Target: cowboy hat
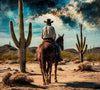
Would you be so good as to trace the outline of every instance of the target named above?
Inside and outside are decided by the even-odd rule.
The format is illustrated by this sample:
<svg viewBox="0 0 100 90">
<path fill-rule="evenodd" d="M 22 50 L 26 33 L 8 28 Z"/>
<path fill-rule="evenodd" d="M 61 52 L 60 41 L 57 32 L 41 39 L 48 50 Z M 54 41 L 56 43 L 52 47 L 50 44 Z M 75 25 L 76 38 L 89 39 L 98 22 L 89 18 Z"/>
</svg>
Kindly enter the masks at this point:
<svg viewBox="0 0 100 90">
<path fill-rule="evenodd" d="M 43 22 L 46 23 L 52 23 L 54 22 L 50 20 L 52 19 L 46 19 L 48 20 Z"/>
</svg>

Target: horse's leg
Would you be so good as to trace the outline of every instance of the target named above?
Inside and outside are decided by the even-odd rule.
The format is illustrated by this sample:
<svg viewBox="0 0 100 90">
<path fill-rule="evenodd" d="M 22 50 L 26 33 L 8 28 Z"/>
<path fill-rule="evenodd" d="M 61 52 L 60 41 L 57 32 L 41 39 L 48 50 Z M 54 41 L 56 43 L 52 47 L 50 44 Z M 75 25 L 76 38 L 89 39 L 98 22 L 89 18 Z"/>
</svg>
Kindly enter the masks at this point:
<svg viewBox="0 0 100 90">
<path fill-rule="evenodd" d="M 49 83 L 51 83 L 51 76 L 52 68 L 52 64 L 50 64 L 49 67 Z"/>
<path fill-rule="evenodd" d="M 43 85 L 46 85 L 45 78 L 45 74 L 43 69 L 42 69 L 43 81 Z"/>
<path fill-rule="evenodd" d="M 49 65 L 48 63 L 47 70 L 47 74 L 48 76 L 49 69 Z"/>
<path fill-rule="evenodd" d="M 55 62 L 55 82 L 57 82 L 57 66 L 58 62 Z"/>
<path fill-rule="evenodd" d="M 41 72 L 43 76 L 43 85 L 45 85 L 45 82 L 44 74 L 43 70 L 44 72 L 43 67 L 43 63 L 42 65 L 41 60 L 39 60 L 39 64 L 41 69 Z"/>
</svg>

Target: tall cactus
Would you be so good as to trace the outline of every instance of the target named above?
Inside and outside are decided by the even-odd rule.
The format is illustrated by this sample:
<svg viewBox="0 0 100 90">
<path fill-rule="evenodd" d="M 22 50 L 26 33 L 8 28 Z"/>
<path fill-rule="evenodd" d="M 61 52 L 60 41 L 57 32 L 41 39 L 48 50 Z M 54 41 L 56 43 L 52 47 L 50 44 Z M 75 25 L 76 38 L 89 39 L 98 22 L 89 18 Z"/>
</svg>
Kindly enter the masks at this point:
<svg viewBox="0 0 100 90">
<path fill-rule="evenodd" d="M 82 23 L 80 26 L 80 41 L 77 33 L 76 35 L 77 41 L 76 46 L 78 50 L 78 52 L 80 53 L 80 57 L 82 63 L 83 61 L 83 56 L 87 49 L 87 44 L 85 47 L 86 37 L 84 37 L 84 41 L 83 42 L 82 31 Z"/>
<path fill-rule="evenodd" d="M 19 41 L 18 41 L 14 32 L 13 23 L 10 19 L 10 30 L 11 36 L 15 44 L 19 49 L 19 53 L 20 65 L 21 72 L 26 72 L 25 68 L 26 70 L 26 47 L 28 47 L 30 45 L 32 36 L 32 24 L 30 21 L 29 26 L 29 30 L 27 39 L 25 39 L 24 30 L 24 22 L 23 18 L 24 20 L 23 9 L 23 0 L 18 0 L 19 10 Z"/>
</svg>

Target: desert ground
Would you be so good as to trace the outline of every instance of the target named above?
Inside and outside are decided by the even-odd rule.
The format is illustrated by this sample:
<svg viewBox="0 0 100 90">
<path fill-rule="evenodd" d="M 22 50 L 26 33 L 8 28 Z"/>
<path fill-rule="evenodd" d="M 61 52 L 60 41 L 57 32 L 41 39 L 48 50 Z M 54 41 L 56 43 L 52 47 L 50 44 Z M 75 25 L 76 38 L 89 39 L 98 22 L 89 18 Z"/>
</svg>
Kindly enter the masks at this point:
<svg viewBox="0 0 100 90">
<path fill-rule="evenodd" d="M 91 64 L 96 71 L 82 71 L 84 72 L 78 71 L 74 71 L 74 69 L 77 69 L 78 64 L 74 64 L 71 60 L 71 62 L 67 62 L 62 64 L 61 63 L 58 65 L 57 76 L 58 81 L 56 84 L 54 81 L 54 66 L 53 64 L 52 71 L 52 77 L 51 84 L 47 85 L 44 86 L 42 80 L 42 75 L 40 71 L 40 68 L 38 62 L 27 62 L 26 67 L 27 72 L 26 75 L 31 78 L 34 79 L 34 83 L 33 81 L 30 85 L 17 85 L 10 87 L 11 86 L 6 86 L 2 84 L 2 79 L 5 74 L 5 73 L 10 72 L 16 72 L 16 71 L 20 72 L 19 64 L 15 64 L 3 63 L 0 64 L 0 90 L 57 90 L 55 89 L 60 90 L 100 90 L 100 63 L 96 62 L 93 65 L 91 62 Z"/>
</svg>

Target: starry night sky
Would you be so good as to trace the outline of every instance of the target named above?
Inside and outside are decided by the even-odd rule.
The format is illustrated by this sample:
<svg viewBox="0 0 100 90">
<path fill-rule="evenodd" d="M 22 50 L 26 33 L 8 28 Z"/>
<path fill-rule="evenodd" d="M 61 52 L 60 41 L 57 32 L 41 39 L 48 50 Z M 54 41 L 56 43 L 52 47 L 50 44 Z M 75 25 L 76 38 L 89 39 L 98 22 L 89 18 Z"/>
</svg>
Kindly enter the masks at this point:
<svg viewBox="0 0 100 90">
<path fill-rule="evenodd" d="M 42 42 L 41 35 L 41 31 L 42 29 L 45 25 L 44 20 L 48 19 L 46 18 L 51 18 L 54 22 L 52 25 L 55 27 L 56 33 L 62 35 L 64 32 L 64 47 L 65 49 L 70 48 L 76 48 L 75 43 L 77 42 L 76 39 L 76 33 L 80 34 L 79 33 L 80 29 L 80 26 L 79 26 L 82 22 L 83 26 L 83 36 L 86 36 L 87 39 L 86 42 L 88 44 L 88 48 L 93 47 L 100 47 L 100 8 L 100 0 L 23 0 L 24 2 L 24 24 L 25 36 L 27 37 L 28 32 L 28 28 L 29 22 L 32 22 L 32 33 L 33 31 L 32 41 L 30 46 L 37 46 Z M 9 27 L 9 21 L 12 20 L 14 24 L 14 30 L 18 39 L 19 35 L 18 26 L 19 21 L 18 12 L 18 0 L 0 0 L 0 46 L 4 45 L 5 44 L 9 44 L 10 41 L 11 43 L 12 44 L 10 45 L 15 46 L 11 38 Z"/>
</svg>

